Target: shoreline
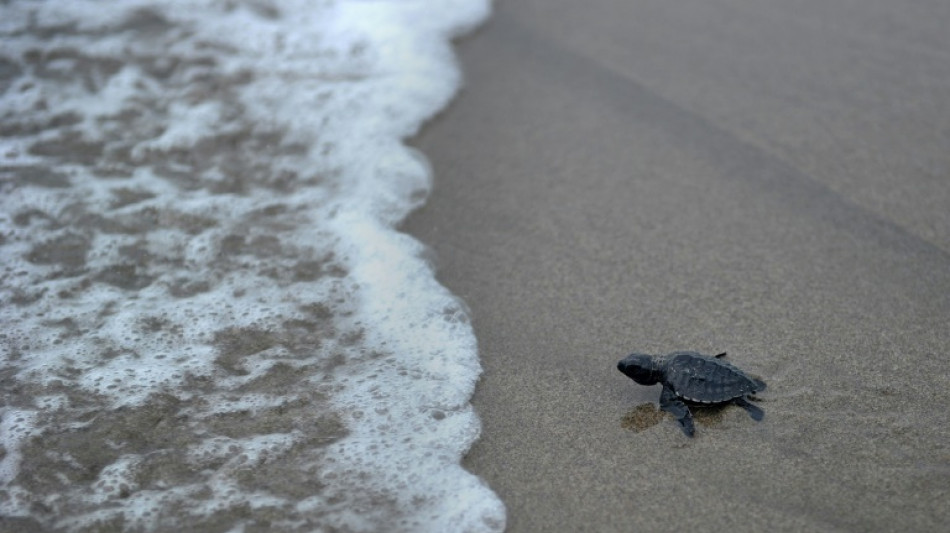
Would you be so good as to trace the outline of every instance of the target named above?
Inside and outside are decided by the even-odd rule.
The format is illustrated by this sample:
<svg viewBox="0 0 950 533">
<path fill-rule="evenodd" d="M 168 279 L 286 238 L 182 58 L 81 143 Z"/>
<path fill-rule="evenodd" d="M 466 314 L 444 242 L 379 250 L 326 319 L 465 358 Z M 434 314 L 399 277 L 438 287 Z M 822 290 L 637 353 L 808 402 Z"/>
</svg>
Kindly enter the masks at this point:
<svg viewBox="0 0 950 533">
<path fill-rule="evenodd" d="M 950 302 L 943 296 L 950 291 L 950 220 L 940 207 L 948 192 L 932 184 L 934 168 L 950 168 L 938 137 L 940 115 L 927 108 L 926 94 L 950 71 L 931 71 L 930 56 L 907 51 L 933 48 L 924 11 L 881 34 L 861 33 L 862 25 L 897 16 L 885 1 L 852 20 L 830 6 L 793 16 L 777 1 L 745 6 L 692 3 L 680 6 L 603 1 L 581 7 L 559 2 L 539 11 L 524 3 L 499 3 L 487 24 L 456 45 L 467 82 L 454 102 L 413 140 L 435 168 L 434 194 L 401 227 L 435 250 L 441 282 L 470 307 L 484 371 L 473 400 L 484 430 L 463 464 L 497 493 L 508 509 L 508 531 L 620 531 L 688 528 L 922 530 L 950 521 L 941 499 L 950 469 L 947 415 L 931 408 L 950 399 L 950 365 L 937 356 L 950 346 Z M 767 381 L 761 424 L 733 406 L 711 414 L 687 440 L 668 417 L 639 431 L 629 430 L 631 417 L 658 398 L 658 389 L 638 386 L 616 371 L 615 362 L 632 351 L 663 354 L 681 349 L 728 354 L 733 363 Z M 878 103 L 901 93 L 909 104 L 891 130 L 870 128 L 888 122 L 891 111 Z M 867 41 L 861 51 L 846 45 L 857 36 Z M 890 66 L 905 76 L 882 77 Z M 851 60 L 852 71 L 833 70 Z"/>
</svg>

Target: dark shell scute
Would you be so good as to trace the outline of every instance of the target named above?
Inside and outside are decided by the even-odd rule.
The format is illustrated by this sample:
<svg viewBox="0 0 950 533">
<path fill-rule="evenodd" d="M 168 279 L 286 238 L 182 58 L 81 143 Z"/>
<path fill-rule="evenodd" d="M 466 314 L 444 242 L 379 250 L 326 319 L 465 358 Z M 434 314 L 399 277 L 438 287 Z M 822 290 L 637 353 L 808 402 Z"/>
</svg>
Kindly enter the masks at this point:
<svg viewBox="0 0 950 533">
<path fill-rule="evenodd" d="M 676 394 L 684 399 L 704 403 L 716 403 L 728 401 L 760 390 L 759 383 L 732 365 L 721 360 L 688 352 L 671 355 L 667 361 L 666 372 L 666 380 Z"/>
</svg>

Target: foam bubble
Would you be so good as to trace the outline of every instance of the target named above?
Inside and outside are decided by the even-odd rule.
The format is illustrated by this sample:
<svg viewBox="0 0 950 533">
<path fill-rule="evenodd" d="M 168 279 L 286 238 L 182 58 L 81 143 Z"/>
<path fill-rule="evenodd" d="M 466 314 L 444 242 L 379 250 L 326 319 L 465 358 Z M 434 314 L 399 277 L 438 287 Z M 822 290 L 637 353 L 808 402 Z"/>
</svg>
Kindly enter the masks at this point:
<svg viewBox="0 0 950 533">
<path fill-rule="evenodd" d="M 425 157 L 401 143 L 449 101 L 461 82 L 448 41 L 488 16 L 485 0 L 360 2 L 133 0 L 103 10 L 99 1 L 52 3 L 21 0 L 0 7 L 0 33 L 6 45 L 0 58 L 0 159 L 0 219 L 3 387 L 7 405 L 0 414 L 0 513 L 67 530 L 273 527 L 282 530 L 490 531 L 504 529 L 504 507 L 482 482 L 459 467 L 460 458 L 479 434 L 479 422 L 468 402 L 480 370 L 475 339 L 462 303 L 436 282 L 422 245 L 393 227 L 424 200 L 433 179 Z"/>
</svg>

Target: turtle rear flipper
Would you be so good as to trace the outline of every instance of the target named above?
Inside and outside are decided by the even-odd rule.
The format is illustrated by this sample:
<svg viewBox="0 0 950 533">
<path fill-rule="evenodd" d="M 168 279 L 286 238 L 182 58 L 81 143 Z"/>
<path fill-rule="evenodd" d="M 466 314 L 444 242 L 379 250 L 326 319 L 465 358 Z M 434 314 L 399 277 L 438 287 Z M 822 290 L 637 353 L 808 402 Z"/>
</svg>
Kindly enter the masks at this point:
<svg viewBox="0 0 950 533">
<path fill-rule="evenodd" d="M 749 401 L 744 397 L 739 397 L 732 401 L 739 406 L 746 410 L 750 417 L 757 421 L 761 421 L 764 417 L 764 411 L 760 408 Z"/>
<path fill-rule="evenodd" d="M 672 389 L 668 386 L 664 386 L 660 398 L 659 403 L 661 410 L 667 411 L 673 415 L 677 423 L 688 437 L 694 437 L 695 430 L 691 414 L 686 404 L 678 398 Z"/>
</svg>

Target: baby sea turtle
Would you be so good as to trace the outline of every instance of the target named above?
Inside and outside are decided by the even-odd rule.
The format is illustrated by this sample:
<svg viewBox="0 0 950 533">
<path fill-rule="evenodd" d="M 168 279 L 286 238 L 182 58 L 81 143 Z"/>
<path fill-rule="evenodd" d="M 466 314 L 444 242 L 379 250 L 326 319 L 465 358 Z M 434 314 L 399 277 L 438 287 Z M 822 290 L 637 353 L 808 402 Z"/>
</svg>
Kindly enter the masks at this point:
<svg viewBox="0 0 950 533">
<path fill-rule="evenodd" d="M 659 399 L 660 408 L 673 414 L 685 434 L 691 438 L 694 434 L 694 426 L 691 413 L 684 400 L 695 403 L 712 404 L 730 402 L 744 408 L 754 420 L 759 421 L 765 416 L 763 410 L 750 402 L 750 395 L 765 389 L 766 385 L 763 381 L 752 378 L 736 367 L 722 360 L 726 353 L 710 356 L 688 351 L 678 351 L 665 356 L 653 356 L 642 354 L 633 354 L 618 362 L 618 369 L 639 384 L 644 385 L 662 384 L 663 388 Z"/>
</svg>

